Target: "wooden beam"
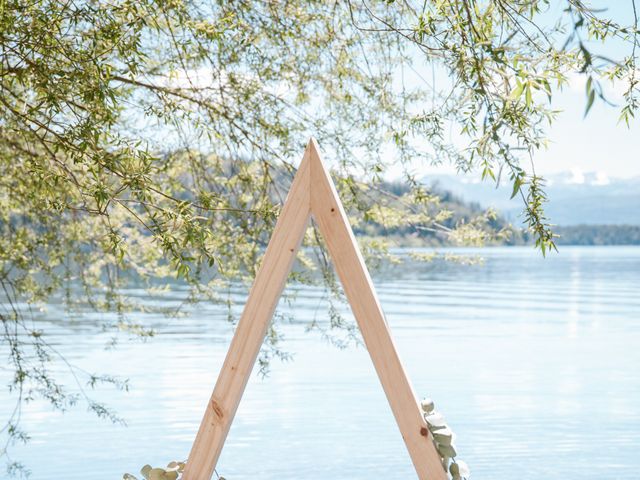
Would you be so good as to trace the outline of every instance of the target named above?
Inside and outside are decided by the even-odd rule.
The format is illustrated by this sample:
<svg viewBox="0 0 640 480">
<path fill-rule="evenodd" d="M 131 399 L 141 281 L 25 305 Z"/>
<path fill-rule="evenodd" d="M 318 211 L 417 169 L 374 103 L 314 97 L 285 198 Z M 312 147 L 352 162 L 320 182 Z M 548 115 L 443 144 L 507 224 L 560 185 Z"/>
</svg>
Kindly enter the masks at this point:
<svg viewBox="0 0 640 480">
<path fill-rule="evenodd" d="M 265 337 L 269 325 L 307 227 L 309 218 L 309 148 L 307 148 L 300 167 L 296 175 L 276 225 L 237 327 L 226 357 L 191 450 L 183 475 L 183 480 L 202 480 L 211 478 L 243 393 Z"/>
<path fill-rule="evenodd" d="M 324 239 L 369 353 L 408 450 L 418 476 L 422 480 L 443 480 L 447 478 L 440 457 L 435 448 L 415 394 L 402 365 L 372 282 L 343 207 L 330 176 L 321 159 L 316 143 L 311 139 L 311 212 Z"/>
<path fill-rule="evenodd" d="M 191 451 L 183 476 L 183 480 L 203 480 L 211 477 L 273 314 L 305 232 L 310 214 L 314 217 L 323 236 L 370 355 L 420 480 L 445 480 L 447 476 L 433 442 L 417 400 L 398 355 L 372 282 L 330 175 L 322 163 L 316 142 L 312 138 L 308 145 L 260 267 Z"/>
</svg>

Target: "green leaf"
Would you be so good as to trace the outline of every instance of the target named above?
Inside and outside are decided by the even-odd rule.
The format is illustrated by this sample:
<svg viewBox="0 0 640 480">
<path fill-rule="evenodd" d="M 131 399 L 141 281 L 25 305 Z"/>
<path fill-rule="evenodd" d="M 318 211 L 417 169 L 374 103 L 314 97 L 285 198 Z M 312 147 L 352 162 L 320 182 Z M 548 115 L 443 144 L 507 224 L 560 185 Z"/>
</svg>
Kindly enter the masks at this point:
<svg viewBox="0 0 640 480">
<path fill-rule="evenodd" d="M 446 457 L 452 458 L 456 457 L 457 453 L 457 451 L 454 444 L 452 443 L 447 445 L 443 444 L 436 443 L 436 448 L 441 456 Z"/>
<path fill-rule="evenodd" d="M 518 193 L 524 181 L 523 177 L 519 175 L 514 180 L 512 193 L 510 199 L 513 199 Z"/>
<path fill-rule="evenodd" d="M 425 419 L 428 425 L 431 430 L 435 430 L 447 427 L 444 417 L 438 412 L 435 411 L 430 414 L 425 416 Z"/>
<path fill-rule="evenodd" d="M 595 96 L 595 90 L 591 90 L 588 96 L 584 117 L 586 117 L 590 110 L 594 102 Z"/>
<path fill-rule="evenodd" d="M 496 178 L 492 168 L 488 167 L 490 166 L 485 166 L 482 172 L 481 179 L 484 180 L 487 176 L 491 177 L 495 182 L 496 180 Z"/>
<path fill-rule="evenodd" d="M 151 465 L 150 465 L 147 464 L 143 466 L 140 472 L 146 480 L 149 480 L 149 476 L 152 469 Z"/>
<path fill-rule="evenodd" d="M 524 87 L 524 85 L 518 81 L 515 89 L 512 90 L 510 97 L 513 100 L 517 100 L 521 95 L 523 91 Z"/>
<path fill-rule="evenodd" d="M 450 464 L 449 471 L 453 477 L 463 477 L 468 478 L 471 474 L 470 470 L 467 464 L 464 461 L 458 460 L 454 461 Z"/>
<path fill-rule="evenodd" d="M 426 398 L 421 401 L 421 408 L 424 413 L 429 414 L 433 412 L 435 407 L 433 400 L 429 398 Z"/>
<path fill-rule="evenodd" d="M 454 435 L 450 428 L 446 427 L 432 432 L 434 439 L 438 444 L 445 445 L 451 445 Z"/>
</svg>

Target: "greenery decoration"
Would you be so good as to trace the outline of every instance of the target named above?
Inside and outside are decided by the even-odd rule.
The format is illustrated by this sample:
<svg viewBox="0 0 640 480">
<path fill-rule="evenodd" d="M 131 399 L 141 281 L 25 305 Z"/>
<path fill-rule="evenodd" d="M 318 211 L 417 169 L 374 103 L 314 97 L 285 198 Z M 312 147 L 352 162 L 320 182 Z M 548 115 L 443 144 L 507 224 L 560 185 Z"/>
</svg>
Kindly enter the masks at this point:
<svg viewBox="0 0 640 480">
<path fill-rule="evenodd" d="M 430 432 L 432 435 L 435 446 L 442 459 L 444 470 L 450 473 L 452 480 L 457 480 L 468 479 L 470 476 L 470 470 L 466 463 L 456 458 L 457 456 L 457 450 L 455 444 L 455 435 L 446 422 L 444 418 L 439 412 L 435 410 L 435 405 L 432 399 L 426 398 L 421 401 L 421 407 Z"/>
<path fill-rule="evenodd" d="M 452 480 L 468 480 L 471 474 L 468 466 L 464 461 L 457 459 L 457 451 L 454 443 L 455 435 L 446 423 L 443 416 L 435 410 L 435 405 L 432 399 L 427 397 L 422 400 L 420 404 L 424 415 L 425 420 L 432 435 L 435 446 L 442 459 L 443 467 L 450 475 Z M 177 480 L 183 471 L 185 466 L 185 462 L 177 462 L 173 461 L 168 464 L 166 468 L 153 468 L 149 465 L 142 466 L 141 473 L 145 480 Z M 139 480 L 135 476 L 128 473 L 123 474 L 123 480 Z M 227 480 L 216 472 L 214 472 L 217 480 Z"/>
</svg>

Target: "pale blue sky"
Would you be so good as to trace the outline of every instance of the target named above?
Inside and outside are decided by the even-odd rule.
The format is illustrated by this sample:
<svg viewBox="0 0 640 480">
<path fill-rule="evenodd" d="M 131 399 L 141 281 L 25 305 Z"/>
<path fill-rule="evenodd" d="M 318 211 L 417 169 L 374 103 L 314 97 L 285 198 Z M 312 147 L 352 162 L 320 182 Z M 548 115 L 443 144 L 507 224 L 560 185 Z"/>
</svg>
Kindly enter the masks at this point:
<svg viewBox="0 0 640 480">
<path fill-rule="evenodd" d="M 640 118 L 633 120 L 628 128 L 624 122 L 619 122 L 620 107 L 608 105 L 597 99 L 587 117 L 584 117 L 586 101 L 585 89 L 586 77 L 575 73 L 571 78 L 569 84 L 561 91 L 554 93 L 552 108 L 561 111 L 551 128 L 547 129 L 549 143 L 548 147 L 537 152 L 533 159 L 537 174 L 547 175 L 570 171 L 578 178 L 582 173 L 597 172 L 605 180 L 609 178 L 627 178 L 640 177 Z M 434 166 L 417 163 L 413 168 L 414 173 L 429 174 L 456 174 L 456 168 L 451 165 Z M 608 101 L 615 101 L 621 99 L 621 88 L 604 84 Z M 402 168 L 391 166 L 388 172 L 390 177 L 401 176 Z M 458 130 L 455 126 L 449 133 L 451 140 L 457 143 L 455 138 L 458 134 Z"/>
<path fill-rule="evenodd" d="M 597 101 L 588 116 L 584 119 L 585 101 L 585 76 L 577 74 L 570 79 L 570 85 L 554 98 L 553 107 L 563 111 L 549 132 L 551 143 L 548 150 L 540 152 L 535 158 L 536 168 L 539 173 L 546 174 L 570 170 L 587 172 L 594 171 L 613 177 L 626 178 L 640 176 L 640 122 L 636 119 L 628 128 L 623 124 L 618 122 L 620 108 L 609 106 Z M 596 9 L 607 9 L 603 14 L 624 25 L 634 24 L 632 0 L 599 1 L 588 2 Z M 592 51 L 614 59 L 619 59 L 631 53 L 631 46 L 608 40 L 606 44 L 590 43 Z M 620 104 L 623 86 L 605 85 L 608 99 Z M 557 2 L 556 8 L 562 8 L 562 2 Z"/>
<path fill-rule="evenodd" d="M 554 94 L 552 108 L 563 111 L 548 132 L 550 141 L 549 148 L 536 154 L 534 161 L 537 173 L 547 175 L 560 172 L 573 171 L 578 175 L 582 172 L 600 172 L 603 177 L 620 178 L 640 177 L 640 121 L 637 117 L 628 128 L 622 123 L 618 122 L 620 108 L 606 105 L 597 100 L 588 116 L 584 118 L 586 96 L 585 91 L 586 76 L 575 74 L 563 91 Z M 606 15 L 623 24 L 633 24 L 633 13 L 631 0 L 589 2 L 596 8 L 608 8 Z M 594 50 L 610 58 L 619 59 L 631 52 L 629 46 L 618 43 L 610 42 L 605 45 L 599 44 L 589 44 Z M 622 87 L 604 84 L 608 99 L 620 104 Z M 455 169 L 451 166 L 427 167 L 429 173 L 455 173 Z M 559 2 L 552 7 L 556 10 L 563 7 L 564 2 Z M 548 13 L 550 18 L 557 19 L 558 11 Z"/>
<path fill-rule="evenodd" d="M 548 132 L 549 143 L 548 148 L 540 150 L 533 158 L 537 174 L 547 175 L 561 172 L 574 171 L 576 175 L 588 172 L 598 172 L 605 178 L 625 178 L 640 177 L 640 121 L 637 117 L 629 126 L 618 121 L 620 109 L 597 101 L 585 119 L 584 115 L 586 98 L 585 93 L 585 78 L 576 75 L 569 86 L 555 95 L 552 104 L 554 108 L 562 111 Z M 455 173 L 455 168 L 449 165 L 425 167 L 425 173 Z"/>
<path fill-rule="evenodd" d="M 601 102 L 596 103 L 586 118 L 584 118 L 585 101 L 584 78 L 576 76 L 572 81 L 572 85 L 564 90 L 554 101 L 554 108 L 564 110 L 548 133 L 551 141 L 548 149 L 539 153 L 534 159 L 538 173 L 547 174 L 566 170 L 597 171 L 612 177 L 626 178 L 640 176 L 640 123 L 637 119 L 631 123 L 629 128 L 623 123 L 618 122 L 620 109 L 606 105 Z"/>
</svg>

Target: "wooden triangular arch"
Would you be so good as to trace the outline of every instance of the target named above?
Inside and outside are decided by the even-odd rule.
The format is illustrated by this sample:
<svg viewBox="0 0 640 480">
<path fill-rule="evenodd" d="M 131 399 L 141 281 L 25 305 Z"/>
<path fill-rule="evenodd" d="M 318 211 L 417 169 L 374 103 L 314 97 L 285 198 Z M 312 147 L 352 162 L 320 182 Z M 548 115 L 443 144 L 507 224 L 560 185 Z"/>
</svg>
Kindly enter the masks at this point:
<svg viewBox="0 0 640 480">
<path fill-rule="evenodd" d="M 420 480 L 443 480 L 447 477 L 415 395 L 400 360 L 370 277 L 342 205 L 328 171 L 322 163 L 316 141 L 310 139 L 259 269 L 190 453 L 183 476 L 183 480 L 203 480 L 211 477 L 283 289 L 306 230 L 310 216 L 314 218 L 324 239 L 374 365 Z"/>
</svg>

